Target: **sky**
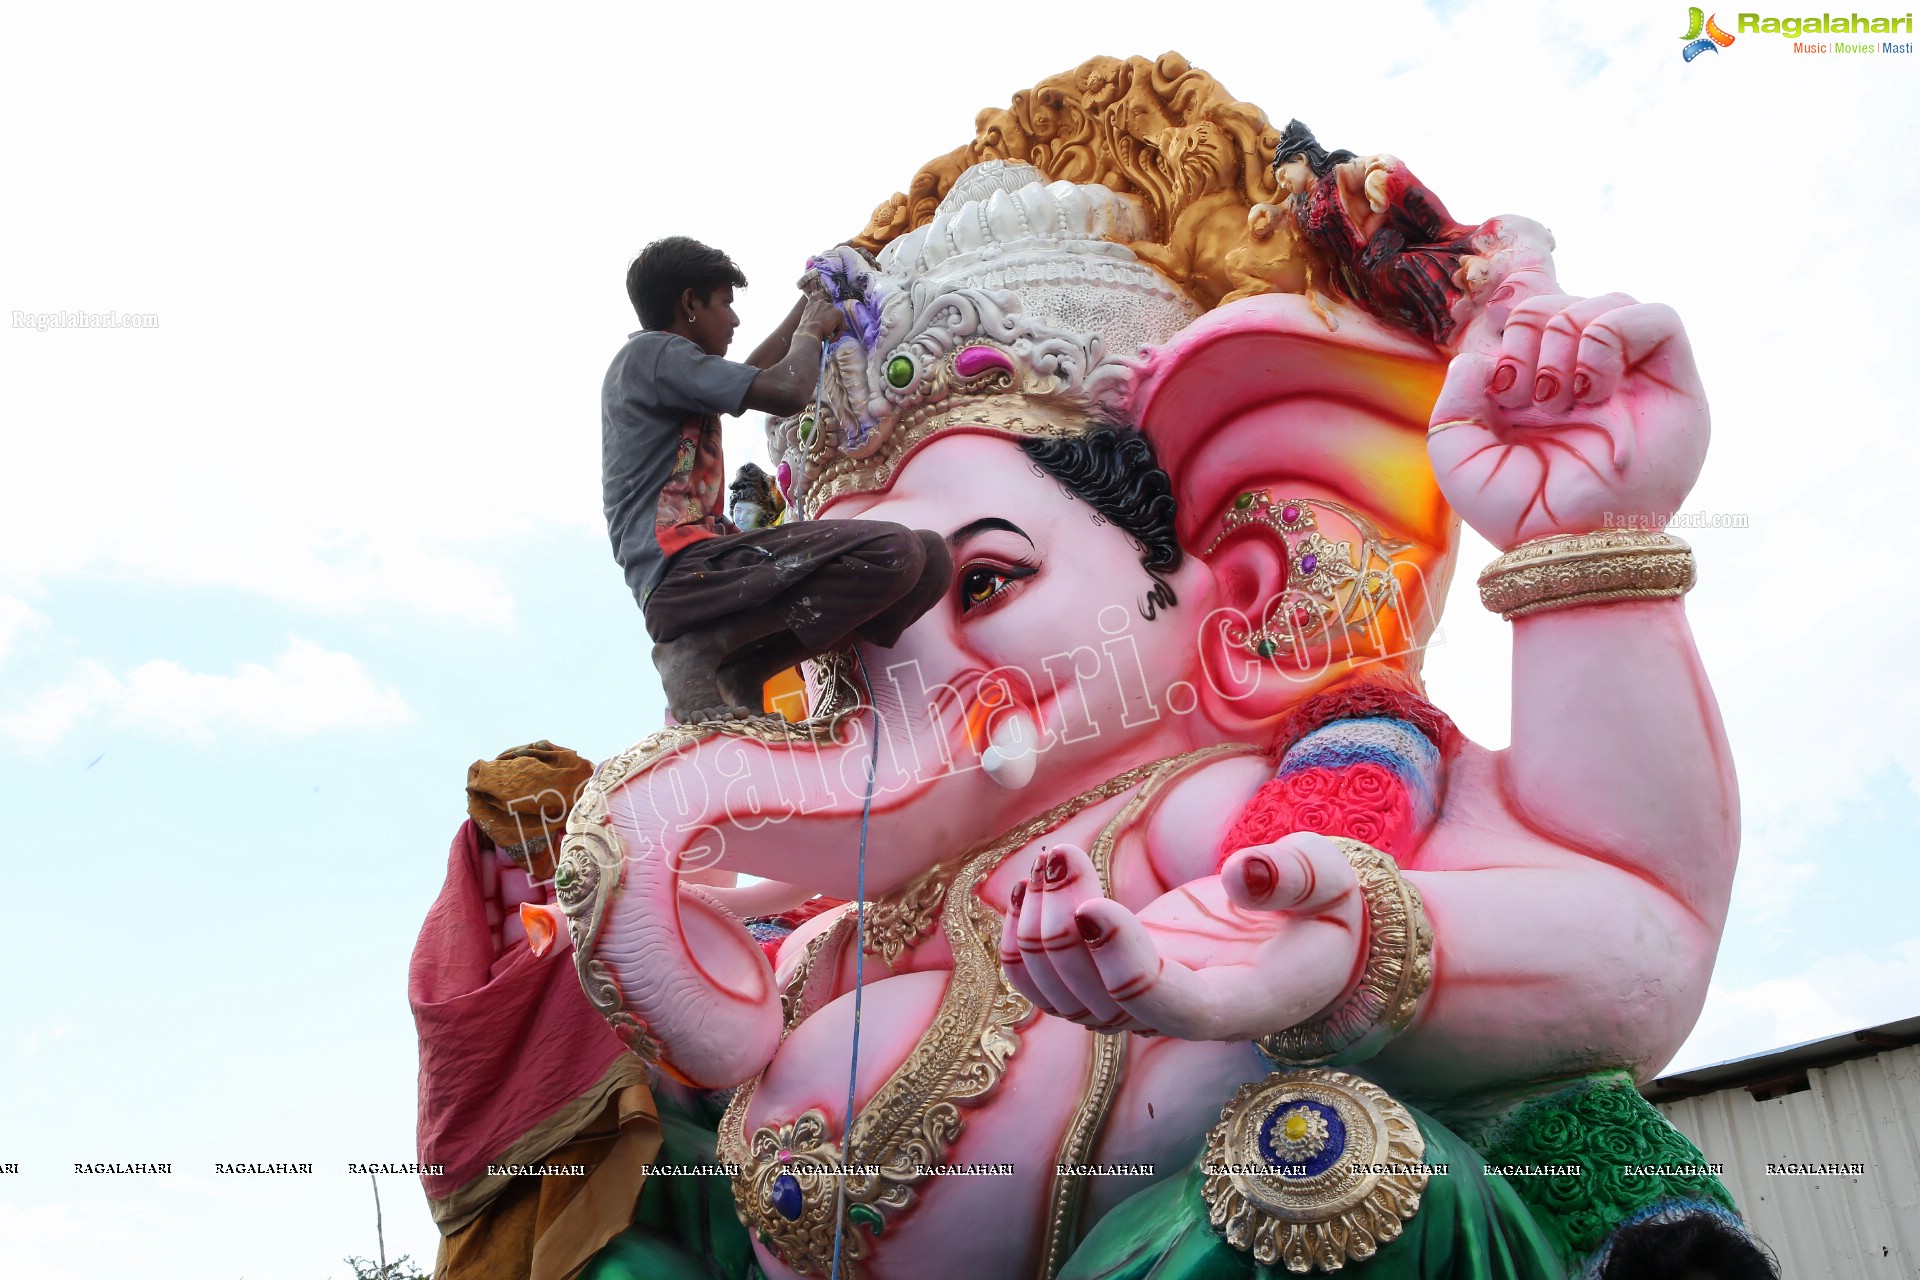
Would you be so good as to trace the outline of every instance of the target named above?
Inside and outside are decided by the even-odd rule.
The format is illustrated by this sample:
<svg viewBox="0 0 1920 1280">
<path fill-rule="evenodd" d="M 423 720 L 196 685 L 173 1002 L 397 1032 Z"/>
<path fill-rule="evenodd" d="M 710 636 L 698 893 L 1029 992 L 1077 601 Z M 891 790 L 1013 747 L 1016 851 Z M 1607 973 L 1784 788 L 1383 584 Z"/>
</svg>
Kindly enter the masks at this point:
<svg viewBox="0 0 1920 1280">
<path fill-rule="evenodd" d="M 1053 16 L 893 6 L 877 18 L 815 6 L 271 7 L 72 4 L 15 8 L 0 56 L 10 126 L 0 133 L 0 312 L 151 315 L 140 328 L 0 328 L 0 860 L 13 884 L 0 998 L 0 1168 L 0 1271 L 37 1280 L 330 1280 L 376 1249 L 371 1188 L 344 1163 L 412 1159 L 416 1064 L 405 964 L 461 817 L 467 763 L 541 736 L 604 759 L 657 727 L 663 709 L 639 615 L 610 556 L 598 495 L 598 392 L 607 361 L 633 328 L 623 269 L 648 240 L 681 232 L 730 248 L 745 269 L 743 344 L 778 321 L 806 255 L 846 237 L 923 162 L 970 138 L 975 111 L 1093 55 L 1180 52 L 1277 121 L 1299 115 L 1330 145 L 1399 155 L 1465 220 L 1524 213 L 1552 228 L 1564 288 L 1670 302 L 1687 321 L 1711 401 L 1716 438 L 1688 508 L 1720 526 L 1684 530 L 1701 570 L 1687 609 L 1725 717 L 1743 790 L 1744 847 L 1708 1007 L 1674 1068 L 1710 1063 L 1919 1013 L 1920 681 L 1911 657 L 1920 599 L 1911 563 L 1920 270 L 1902 247 L 1920 218 L 1920 66 L 1912 55 L 1803 55 L 1772 35 L 1683 61 L 1684 4 L 1386 3 L 1366 6 L 1107 4 Z M 1507 741 L 1509 641 L 1470 593 L 1490 548 L 1470 538 L 1428 674 L 1431 698 L 1484 745 Z M 386 1253 L 431 1260 L 437 1239 L 416 1183 L 382 1178 Z M 215 1178 L 213 1161 L 313 1161 L 312 1177 Z M 171 1160 L 170 1178 L 83 1177 L 72 1163 Z M 751 419 L 728 425 L 730 464 L 764 453 Z"/>
</svg>

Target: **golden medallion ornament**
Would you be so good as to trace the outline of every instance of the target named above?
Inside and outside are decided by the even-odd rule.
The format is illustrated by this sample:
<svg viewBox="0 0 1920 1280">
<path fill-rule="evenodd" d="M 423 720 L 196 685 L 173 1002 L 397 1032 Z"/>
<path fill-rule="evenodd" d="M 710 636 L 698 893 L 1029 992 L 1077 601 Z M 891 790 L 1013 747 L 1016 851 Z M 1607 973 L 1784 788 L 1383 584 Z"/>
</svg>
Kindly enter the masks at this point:
<svg viewBox="0 0 1920 1280">
<path fill-rule="evenodd" d="M 838 1144 L 829 1139 L 825 1114 L 817 1108 L 808 1110 L 791 1124 L 760 1129 L 752 1138 L 750 1165 L 734 1182 L 736 1201 L 765 1244 L 802 1274 L 830 1275 L 833 1259 L 841 1180 L 846 1176 Z M 868 1256 L 869 1241 L 857 1230 L 840 1233 L 842 1277 L 858 1274 L 858 1264 Z M 854 1202 L 848 1220 L 880 1234 L 884 1222 L 871 1204 Z"/>
<path fill-rule="evenodd" d="M 1223 1110 L 1221 1121 L 1209 1132 L 1203 1163 L 1203 1195 L 1213 1227 L 1232 1245 L 1265 1266 L 1282 1266 L 1294 1273 L 1341 1270 L 1349 1262 L 1363 1262 L 1396 1238 L 1417 1211 L 1428 1180 L 1424 1140 L 1410 1112 L 1379 1087 L 1356 1076 L 1322 1067 L 1282 1072 L 1242 1086 Z"/>
</svg>

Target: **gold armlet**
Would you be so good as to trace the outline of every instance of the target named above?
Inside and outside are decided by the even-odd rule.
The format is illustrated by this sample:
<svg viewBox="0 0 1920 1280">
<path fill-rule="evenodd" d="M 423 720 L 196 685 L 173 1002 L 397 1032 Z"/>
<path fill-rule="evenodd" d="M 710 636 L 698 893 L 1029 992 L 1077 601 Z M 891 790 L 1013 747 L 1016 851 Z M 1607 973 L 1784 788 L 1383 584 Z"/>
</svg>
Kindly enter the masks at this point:
<svg viewBox="0 0 1920 1280">
<path fill-rule="evenodd" d="M 1432 976 L 1432 936 L 1420 894 L 1401 874 L 1393 858 L 1359 841 L 1332 837 L 1354 868 L 1363 897 L 1368 946 L 1359 983 L 1325 1016 L 1261 1037 L 1255 1044 L 1275 1063 L 1292 1066 L 1331 1062 L 1352 1063 L 1372 1056 L 1410 1023 Z"/>
<path fill-rule="evenodd" d="M 1499 557 L 1482 571 L 1477 581 L 1483 605 L 1508 620 L 1538 612 L 1584 604 L 1678 597 L 1695 584 L 1695 561 L 1686 542 L 1664 533 L 1633 530 L 1604 530 L 1586 534 L 1550 536 L 1529 541 Z"/>
</svg>

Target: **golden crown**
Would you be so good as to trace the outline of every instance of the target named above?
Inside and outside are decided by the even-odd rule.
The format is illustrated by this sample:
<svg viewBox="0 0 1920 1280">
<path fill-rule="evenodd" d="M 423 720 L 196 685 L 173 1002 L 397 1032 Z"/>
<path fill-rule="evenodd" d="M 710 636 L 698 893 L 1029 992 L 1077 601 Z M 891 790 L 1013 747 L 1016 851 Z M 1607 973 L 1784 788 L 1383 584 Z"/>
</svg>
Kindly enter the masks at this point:
<svg viewBox="0 0 1920 1280">
<path fill-rule="evenodd" d="M 883 202 L 856 246 L 825 253 L 812 264 L 849 318 L 848 332 L 831 349 L 814 408 L 769 426 L 769 445 L 781 489 L 809 517 L 845 493 L 885 489 L 902 460 L 924 442 L 947 430 L 989 430 L 1014 435 L 1057 435 L 1081 430 L 1090 415 L 1119 408 L 1144 351 L 1167 340 L 1233 289 L 1225 259 L 1247 240 L 1247 211 L 1274 192 L 1267 164 L 1278 136 L 1261 113 L 1173 53 L 1156 60 L 1097 58 L 1014 96 L 1011 106 L 980 113 L 974 141 L 922 167 L 904 193 Z"/>
</svg>

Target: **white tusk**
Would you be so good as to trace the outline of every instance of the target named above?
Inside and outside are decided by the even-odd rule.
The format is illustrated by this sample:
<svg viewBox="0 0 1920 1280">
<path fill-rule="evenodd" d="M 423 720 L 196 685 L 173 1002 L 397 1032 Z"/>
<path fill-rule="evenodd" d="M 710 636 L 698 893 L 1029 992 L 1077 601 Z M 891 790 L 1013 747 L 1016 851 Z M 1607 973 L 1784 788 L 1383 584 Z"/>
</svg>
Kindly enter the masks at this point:
<svg viewBox="0 0 1920 1280">
<path fill-rule="evenodd" d="M 980 757 L 982 768 L 990 778 L 1007 789 L 1022 789 L 1032 780 L 1037 766 L 1038 728 L 1030 715 L 1023 710 L 1015 709 L 996 717 L 990 735 L 989 744 Z"/>
</svg>

